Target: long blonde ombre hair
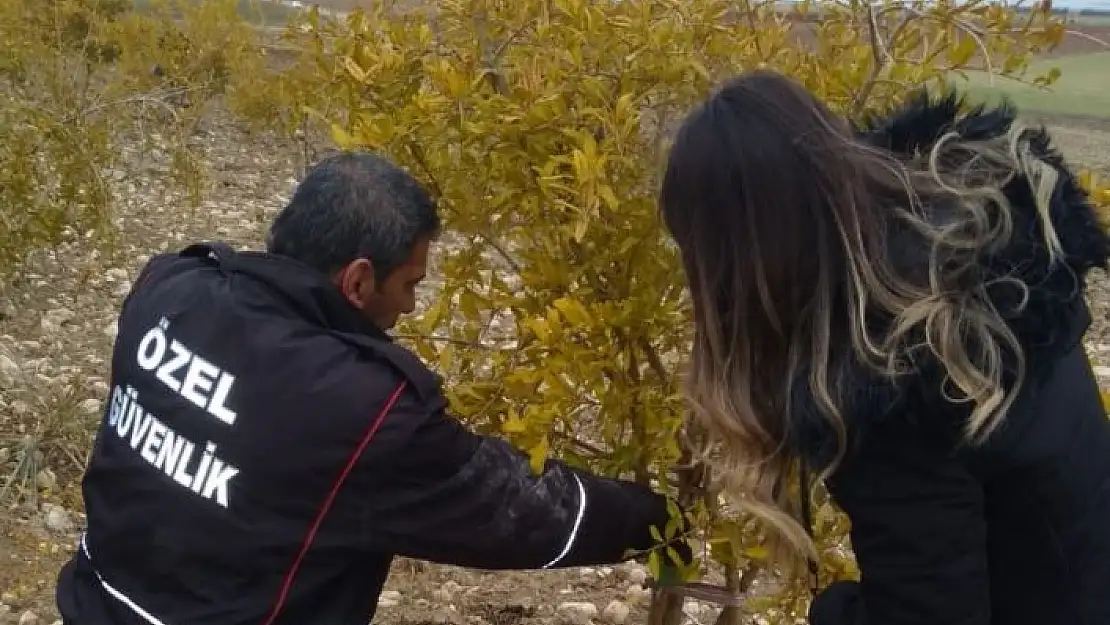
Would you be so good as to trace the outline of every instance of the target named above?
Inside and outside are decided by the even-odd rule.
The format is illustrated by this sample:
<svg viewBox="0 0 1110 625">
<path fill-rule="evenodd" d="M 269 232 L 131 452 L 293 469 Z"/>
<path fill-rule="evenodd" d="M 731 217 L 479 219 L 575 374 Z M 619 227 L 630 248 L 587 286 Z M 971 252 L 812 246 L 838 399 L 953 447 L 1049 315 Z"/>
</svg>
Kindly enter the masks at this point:
<svg viewBox="0 0 1110 625">
<path fill-rule="evenodd" d="M 947 133 L 920 154 L 897 155 L 859 141 L 848 124 L 795 82 L 771 71 L 756 71 L 732 80 L 683 120 L 670 153 L 660 195 L 663 218 L 680 249 L 692 297 L 696 328 L 687 391 L 693 417 L 709 435 L 705 453 L 723 490 L 736 504 L 765 523 L 772 549 L 779 557 L 816 554 L 786 483 L 798 466 L 799 454 L 792 445 L 792 390 L 800 383 L 836 436 L 837 458 L 816 477 L 827 478 L 844 455 L 848 431 L 842 398 L 850 391 L 841 373 L 846 363 L 858 363 L 881 380 L 912 376 L 919 361 L 930 358 L 940 372 L 935 396 L 967 405 L 966 438 L 978 442 L 999 425 L 1017 394 L 1025 368 L 1020 344 L 986 293 L 988 285 L 976 276 L 984 257 L 1008 244 L 1013 227 L 1010 207 L 1001 188 L 1019 175 L 1032 185 L 1050 263 L 1061 257 L 1061 246 L 1049 218 L 1049 200 L 1057 178 L 1055 170 L 1033 156 L 1019 126 L 992 140 L 972 141 Z M 1029 286 L 1009 276 L 1005 279 L 1027 297 Z"/>
</svg>

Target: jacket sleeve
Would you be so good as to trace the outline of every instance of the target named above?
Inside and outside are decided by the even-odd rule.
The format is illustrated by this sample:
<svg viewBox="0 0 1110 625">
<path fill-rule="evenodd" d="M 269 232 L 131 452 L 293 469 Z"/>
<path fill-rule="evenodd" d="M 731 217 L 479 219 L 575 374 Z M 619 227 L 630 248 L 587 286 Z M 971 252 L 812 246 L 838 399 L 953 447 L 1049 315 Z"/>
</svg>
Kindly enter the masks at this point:
<svg viewBox="0 0 1110 625">
<path fill-rule="evenodd" d="M 529 569 L 556 568 L 620 562 L 628 558 L 627 550 L 646 550 L 655 545 L 649 527 L 655 525 L 662 531 L 669 517 L 664 497 L 634 483 L 599 477 L 550 460 L 539 475 L 531 470 L 527 456 L 501 439 L 474 434 L 440 408 L 426 416 L 415 413 L 419 408 L 411 398 L 401 401 L 388 418 L 399 421 L 414 420 L 421 424 L 390 450 L 382 467 L 363 467 L 374 475 L 372 493 L 362 494 L 362 541 L 368 549 L 417 559 L 481 569 Z M 675 545 L 684 560 L 689 552 Z"/>
<path fill-rule="evenodd" d="M 991 625 L 986 529 L 982 485 L 948 444 L 903 422 L 899 424 L 883 424 L 867 434 L 874 436 L 829 479 L 830 493 L 852 521 L 851 540 L 861 574 L 861 582 L 839 582 L 826 589 L 813 602 L 810 612 L 811 625 Z"/>
</svg>

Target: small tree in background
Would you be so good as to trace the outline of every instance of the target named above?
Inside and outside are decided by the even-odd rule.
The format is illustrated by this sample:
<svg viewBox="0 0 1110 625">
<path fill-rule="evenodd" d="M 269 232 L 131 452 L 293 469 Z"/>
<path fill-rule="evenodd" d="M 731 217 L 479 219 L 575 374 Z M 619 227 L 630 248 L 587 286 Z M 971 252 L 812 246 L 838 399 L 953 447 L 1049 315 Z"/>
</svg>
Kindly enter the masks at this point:
<svg viewBox="0 0 1110 625">
<path fill-rule="evenodd" d="M 0 0 L 0 40 L 5 41 L 5 53 L 0 60 L 0 203 L 0 282 L 9 279 L 32 252 L 84 233 L 112 235 L 113 198 L 112 172 L 128 175 L 136 166 L 121 155 L 120 145 L 138 139 L 174 156 L 170 168 L 161 172 L 167 179 L 192 191 L 196 200 L 202 178 L 197 161 L 188 150 L 188 139 L 209 101 L 227 89 L 231 75 L 249 75 L 266 60 L 258 54 L 253 30 L 237 14 L 235 0 L 213 0 L 206 2 L 156 2 L 144 13 L 133 12 L 131 0 Z"/>
</svg>

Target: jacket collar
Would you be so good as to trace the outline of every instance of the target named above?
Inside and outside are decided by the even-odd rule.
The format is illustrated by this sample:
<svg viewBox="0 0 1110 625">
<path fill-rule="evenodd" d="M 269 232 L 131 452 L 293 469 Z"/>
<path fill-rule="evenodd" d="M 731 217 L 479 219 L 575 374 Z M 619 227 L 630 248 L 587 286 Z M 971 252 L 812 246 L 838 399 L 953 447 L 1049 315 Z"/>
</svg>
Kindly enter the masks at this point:
<svg viewBox="0 0 1110 625">
<path fill-rule="evenodd" d="M 1050 215 L 1064 250 L 1063 263 L 1051 264 L 1040 236 L 1040 220 L 1027 179 L 1015 178 L 1003 190 L 1011 201 L 1014 229 L 1010 242 L 1001 249 L 984 255 L 978 272 L 988 286 L 987 295 L 1017 338 L 1034 369 L 1051 368 L 1054 359 L 1078 343 L 1091 320 L 1083 299 L 1085 275 L 1093 267 L 1107 268 L 1110 251 L 1110 235 L 1102 228 L 1087 195 L 1042 128 L 1030 128 L 1026 136 L 1033 154 L 1056 169 L 1059 176 L 1051 198 Z M 901 108 L 884 117 L 872 117 L 855 128 L 858 138 L 876 147 L 906 155 L 926 153 L 947 133 L 955 133 L 965 140 L 980 140 L 1006 134 L 1017 119 L 1012 107 L 971 107 L 953 93 L 935 98 L 923 91 L 913 95 Z M 897 381 L 882 379 L 854 359 L 841 362 L 834 369 L 842 414 L 849 420 L 849 429 L 866 430 L 868 424 L 887 418 L 911 418 L 923 408 L 935 418 L 947 407 L 934 405 L 942 376 L 938 363 L 925 357 L 912 375 Z M 831 460 L 836 440 L 806 382 L 807 371 L 793 381 L 791 397 L 794 444 L 801 446 L 819 467 Z M 909 234 L 898 234 L 905 238 L 892 247 L 893 261 L 907 268 L 918 266 L 929 253 Z M 1028 297 L 996 278 L 1012 274 L 1030 287 Z M 943 206 L 931 206 L 934 219 L 943 220 L 946 212 Z"/>
<path fill-rule="evenodd" d="M 392 338 L 378 326 L 363 317 L 342 296 L 338 289 L 320 272 L 292 258 L 258 251 L 236 251 L 224 242 L 202 242 L 191 245 L 179 252 L 180 256 L 201 258 L 225 272 L 244 274 L 265 284 L 280 295 L 300 316 L 319 325 L 338 332 L 392 342 Z"/>
</svg>

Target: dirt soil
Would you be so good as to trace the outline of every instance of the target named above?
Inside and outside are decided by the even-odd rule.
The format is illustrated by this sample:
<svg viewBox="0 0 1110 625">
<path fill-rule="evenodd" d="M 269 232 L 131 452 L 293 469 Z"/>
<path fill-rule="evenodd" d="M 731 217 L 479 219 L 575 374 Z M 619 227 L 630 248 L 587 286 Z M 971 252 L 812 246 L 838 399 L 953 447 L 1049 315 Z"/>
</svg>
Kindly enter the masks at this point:
<svg viewBox="0 0 1110 625">
<path fill-rule="evenodd" d="M 90 428 L 96 422 L 105 393 L 115 312 L 130 281 L 151 253 L 181 246 L 186 240 L 221 238 L 242 246 L 259 247 L 264 227 L 288 198 L 300 167 L 300 150 L 269 137 L 252 135 L 218 118 L 203 127 L 197 142 L 211 168 L 215 186 L 199 210 L 184 209 L 184 203 L 148 180 L 115 177 L 123 197 L 120 249 L 108 255 L 88 247 L 79 239 L 39 258 L 26 280 L 4 298 L 0 326 L 0 447 L 4 436 L 22 432 L 13 424 L 34 415 L 63 415 L 49 426 L 65 441 L 66 428 Z M 606 622 L 643 622 L 647 601 L 642 568 L 631 565 L 541 573 L 486 573 L 400 560 L 395 565 L 376 623 L 411 625 L 434 623 L 508 625 L 562 623 L 582 618 L 558 607 L 566 602 L 591 603 Z M 45 448 L 43 462 L 53 470 L 44 505 L 0 511 L 0 625 L 54 623 L 53 583 L 58 570 L 74 548 L 81 525 L 78 466 L 88 450 L 75 444 Z M 1110 173 L 1110 120 L 1045 119 L 1066 155 L 1077 164 Z M 1105 384 L 1110 384 L 1110 281 L 1100 274 L 1089 291 L 1095 320 L 1087 343 Z M 690 625 L 712 624 L 716 610 L 692 601 L 685 606 Z"/>
</svg>

